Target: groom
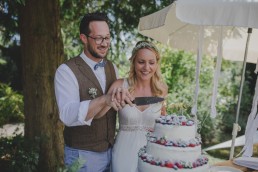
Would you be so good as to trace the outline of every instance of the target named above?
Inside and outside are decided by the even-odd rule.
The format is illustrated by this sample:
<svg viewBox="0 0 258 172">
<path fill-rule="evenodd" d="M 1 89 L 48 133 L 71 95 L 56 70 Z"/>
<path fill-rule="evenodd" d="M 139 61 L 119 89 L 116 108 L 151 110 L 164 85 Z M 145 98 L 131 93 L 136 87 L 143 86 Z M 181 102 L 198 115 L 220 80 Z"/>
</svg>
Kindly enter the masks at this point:
<svg viewBox="0 0 258 172">
<path fill-rule="evenodd" d="M 65 165 L 68 167 L 79 159 L 86 161 L 85 162 L 80 170 L 82 172 L 110 171 L 111 149 L 114 143 L 116 120 L 116 110 L 121 109 L 122 108 L 119 102 L 113 100 L 112 95 L 106 93 L 111 85 L 117 78 L 117 69 L 113 63 L 106 59 L 110 45 L 111 37 L 108 24 L 108 19 L 104 13 L 88 13 L 82 19 L 80 25 L 80 38 L 83 44 L 84 50 L 80 55 L 69 60 L 58 67 L 55 76 L 55 93 L 58 106 L 60 119 L 65 124 L 64 135 L 65 147 L 64 151 L 65 157 Z M 127 94 L 130 100 L 133 99 Z M 124 98 L 125 93 L 120 98 Z M 127 102 L 132 105 L 131 101 Z"/>
</svg>

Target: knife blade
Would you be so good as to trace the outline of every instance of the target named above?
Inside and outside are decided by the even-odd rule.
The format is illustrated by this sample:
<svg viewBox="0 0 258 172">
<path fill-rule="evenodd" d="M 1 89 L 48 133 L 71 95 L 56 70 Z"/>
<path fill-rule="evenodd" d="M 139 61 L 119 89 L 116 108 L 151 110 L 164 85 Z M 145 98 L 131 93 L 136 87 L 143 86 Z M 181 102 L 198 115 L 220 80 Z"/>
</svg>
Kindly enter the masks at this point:
<svg viewBox="0 0 258 172">
<path fill-rule="evenodd" d="M 151 97 L 135 97 L 135 98 L 132 102 L 132 103 L 138 105 L 136 106 L 147 105 L 157 103 L 165 100 L 163 99 L 165 98 L 153 96 Z"/>
</svg>

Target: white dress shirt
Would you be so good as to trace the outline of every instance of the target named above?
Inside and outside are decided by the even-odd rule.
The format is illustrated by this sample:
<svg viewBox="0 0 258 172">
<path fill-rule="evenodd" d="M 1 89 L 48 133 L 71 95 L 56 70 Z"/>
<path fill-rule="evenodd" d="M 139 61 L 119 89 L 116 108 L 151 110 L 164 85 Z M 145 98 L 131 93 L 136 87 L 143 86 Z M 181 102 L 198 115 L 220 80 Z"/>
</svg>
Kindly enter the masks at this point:
<svg viewBox="0 0 258 172">
<path fill-rule="evenodd" d="M 56 99 L 59 110 L 59 116 L 61 121 L 67 126 L 91 125 L 92 119 L 85 121 L 88 112 L 89 106 L 91 100 L 80 101 L 79 91 L 79 87 L 78 82 L 74 74 L 70 68 L 65 64 L 61 64 L 58 68 L 55 74 L 54 84 L 55 86 L 55 91 Z M 88 58 L 83 51 L 80 56 L 90 67 L 97 78 L 102 88 L 103 92 L 105 92 L 106 84 L 106 76 L 105 72 L 104 67 L 100 67 L 94 70 L 94 66 L 98 63 Z M 117 68 L 113 63 L 116 74 L 117 79 L 118 77 L 118 72 Z"/>
</svg>

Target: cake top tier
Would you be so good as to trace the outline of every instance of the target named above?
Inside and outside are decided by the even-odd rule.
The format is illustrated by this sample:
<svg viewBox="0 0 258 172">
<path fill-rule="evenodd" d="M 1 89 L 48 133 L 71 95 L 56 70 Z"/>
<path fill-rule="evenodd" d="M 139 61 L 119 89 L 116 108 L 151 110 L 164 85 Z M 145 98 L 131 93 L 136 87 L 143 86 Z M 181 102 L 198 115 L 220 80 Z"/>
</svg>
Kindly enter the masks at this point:
<svg viewBox="0 0 258 172">
<path fill-rule="evenodd" d="M 160 117 L 156 119 L 156 123 L 159 123 L 167 125 L 172 125 L 187 126 L 193 126 L 195 122 L 191 119 L 187 119 L 187 117 L 183 115 L 182 115 L 170 114 L 172 115 L 160 116 Z"/>
</svg>

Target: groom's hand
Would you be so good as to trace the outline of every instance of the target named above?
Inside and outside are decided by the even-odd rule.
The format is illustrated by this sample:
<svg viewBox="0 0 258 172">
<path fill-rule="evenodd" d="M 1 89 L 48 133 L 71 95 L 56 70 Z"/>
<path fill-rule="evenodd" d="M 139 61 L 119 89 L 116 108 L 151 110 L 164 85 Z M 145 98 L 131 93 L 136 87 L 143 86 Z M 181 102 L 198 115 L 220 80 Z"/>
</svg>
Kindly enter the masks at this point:
<svg viewBox="0 0 258 172">
<path fill-rule="evenodd" d="M 117 87 L 119 88 L 114 88 L 113 90 L 112 97 L 112 101 L 113 99 L 115 100 L 120 104 L 121 108 L 125 106 L 127 104 L 131 105 L 129 106 L 133 106 L 135 105 L 131 102 L 134 100 L 133 96 L 129 93 L 128 89 L 121 87 Z"/>
</svg>

